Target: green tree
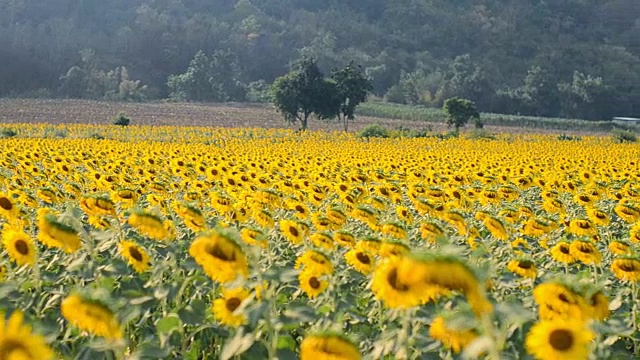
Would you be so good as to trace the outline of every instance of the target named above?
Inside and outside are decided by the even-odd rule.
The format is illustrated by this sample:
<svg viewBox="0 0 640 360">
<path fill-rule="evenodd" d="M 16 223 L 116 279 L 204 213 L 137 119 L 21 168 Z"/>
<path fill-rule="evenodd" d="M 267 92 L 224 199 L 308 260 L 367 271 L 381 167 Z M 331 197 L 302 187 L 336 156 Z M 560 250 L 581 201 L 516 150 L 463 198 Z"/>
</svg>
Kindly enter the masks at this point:
<svg viewBox="0 0 640 360">
<path fill-rule="evenodd" d="M 332 81 L 325 80 L 315 61 L 311 59 L 306 58 L 297 62 L 289 73 L 276 79 L 271 87 L 273 105 L 282 113 L 286 121 L 293 123 L 300 122 L 300 129 L 305 131 L 308 127 L 308 121 L 312 113 L 322 119 L 336 118 L 340 110 L 340 103 L 337 94 L 336 84 Z"/>
<path fill-rule="evenodd" d="M 237 59 L 228 51 L 217 51 L 210 56 L 200 49 L 194 56 L 187 69 L 184 73 L 170 76 L 167 81 L 167 85 L 171 92 L 169 98 L 180 101 L 213 101 L 217 102 L 232 101 L 243 101 L 246 96 L 246 86 L 237 78 L 241 77 L 241 72 L 237 63 Z"/>
<path fill-rule="evenodd" d="M 365 74 L 361 66 L 356 65 L 352 62 L 342 68 L 332 70 L 331 78 L 335 83 L 338 98 L 340 103 L 338 117 L 343 124 L 345 132 L 348 131 L 348 123 L 355 118 L 355 111 L 357 106 L 361 103 L 365 101 L 368 94 L 373 88 L 371 81 Z"/>
<path fill-rule="evenodd" d="M 476 127 L 481 127 L 480 117 L 475 107 L 475 104 L 469 100 L 455 97 L 446 100 L 443 107 L 443 110 L 447 116 L 447 120 L 446 121 L 449 126 L 453 126 L 457 132 L 461 126 L 463 128 L 470 119 L 476 119 Z"/>
</svg>

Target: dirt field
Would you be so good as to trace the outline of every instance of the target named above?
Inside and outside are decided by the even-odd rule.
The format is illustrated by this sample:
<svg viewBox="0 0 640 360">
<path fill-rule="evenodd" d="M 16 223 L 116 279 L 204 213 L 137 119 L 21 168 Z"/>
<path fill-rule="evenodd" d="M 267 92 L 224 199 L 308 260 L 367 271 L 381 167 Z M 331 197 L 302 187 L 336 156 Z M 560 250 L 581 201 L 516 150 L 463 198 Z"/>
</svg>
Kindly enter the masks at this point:
<svg viewBox="0 0 640 360">
<path fill-rule="evenodd" d="M 110 124 L 114 116 L 121 112 L 132 119 L 132 124 L 145 125 L 182 125 L 236 127 L 294 128 L 295 126 L 285 123 L 281 115 L 268 105 L 236 104 L 161 103 L 129 103 L 81 100 L 62 100 L 0 99 L 0 123 L 67 123 Z M 366 117 L 358 117 L 350 126 L 349 131 L 357 131 L 371 124 L 377 123 L 389 128 L 396 128 L 401 126 L 412 129 L 423 129 L 427 124 L 415 121 Z M 336 121 L 322 121 L 310 120 L 309 129 L 342 130 L 341 125 Z M 506 133 L 533 133 L 542 131 L 538 129 L 487 126 L 488 131 Z M 442 132 L 447 130 L 445 123 L 429 123 L 434 132 Z"/>
</svg>

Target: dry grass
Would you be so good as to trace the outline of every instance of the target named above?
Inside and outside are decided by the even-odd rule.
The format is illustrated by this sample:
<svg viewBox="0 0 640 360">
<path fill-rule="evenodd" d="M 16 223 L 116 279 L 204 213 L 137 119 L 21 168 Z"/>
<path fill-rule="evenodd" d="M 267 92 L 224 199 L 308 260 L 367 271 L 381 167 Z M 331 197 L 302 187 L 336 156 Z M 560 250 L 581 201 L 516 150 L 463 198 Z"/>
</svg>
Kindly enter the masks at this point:
<svg viewBox="0 0 640 360">
<path fill-rule="evenodd" d="M 121 112 L 132 119 L 132 124 L 143 125 L 182 125 L 236 127 L 292 128 L 297 126 L 285 123 L 281 116 L 270 105 L 245 104 L 166 103 L 162 102 L 146 103 L 134 103 L 76 100 L 0 99 L 0 123 L 50 123 L 55 124 L 66 123 L 111 124 L 114 116 Z M 358 117 L 350 126 L 349 131 L 358 131 L 367 126 L 376 123 L 389 128 L 405 127 L 411 129 L 423 129 L 427 124 L 416 121 L 367 117 Z M 541 132 L 562 133 L 563 131 L 487 126 L 487 130 L 492 132 L 515 133 L 532 133 Z M 341 124 L 336 121 L 321 121 L 311 120 L 308 127 L 313 130 L 342 130 Z M 434 132 L 448 131 L 445 123 L 429 123 Z"/>
</svg>

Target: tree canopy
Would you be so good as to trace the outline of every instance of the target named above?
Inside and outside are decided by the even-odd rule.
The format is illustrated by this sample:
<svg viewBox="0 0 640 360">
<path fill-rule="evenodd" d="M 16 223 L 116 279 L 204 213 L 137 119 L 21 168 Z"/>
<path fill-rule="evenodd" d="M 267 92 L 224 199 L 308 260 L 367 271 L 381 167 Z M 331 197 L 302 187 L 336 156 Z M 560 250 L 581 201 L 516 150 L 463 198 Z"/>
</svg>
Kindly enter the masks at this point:
<svg viewBox="0 0 640 360">
<path fill-rule="evenodd" d="M 640 114 L 640 2 L 636 0 L 559 0 L 551 1 L 483 0 L 432 1 L 416 0 L 145 0 L 50 0 L 46 1 L 0 0 L 0 96 L 85 97 L 130 100 L 173 98 L 197 101 L 264 100 L 267 87 L 278 77 L 288 72 L 290 63 L 303 57 L 316 58 L 319 69 L 327 73 L 352 61 L 362 66 L 363 73 L 372 80 L 372 93 L 391 101 L 441 107 L 446 99 L 456 96 L 474 101 L 479 111 L 601 119 L 616 116 L 634 116 Z M 204 74 L 205 78 L 196 80 L 196 74 Z"/>
</svg>

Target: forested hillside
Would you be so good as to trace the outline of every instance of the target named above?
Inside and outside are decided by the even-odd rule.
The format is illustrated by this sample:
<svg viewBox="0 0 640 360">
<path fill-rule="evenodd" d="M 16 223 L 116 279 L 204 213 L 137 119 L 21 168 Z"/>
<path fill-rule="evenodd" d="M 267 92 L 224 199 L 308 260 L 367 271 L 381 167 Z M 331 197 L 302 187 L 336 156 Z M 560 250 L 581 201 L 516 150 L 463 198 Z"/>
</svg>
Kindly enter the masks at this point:
<svg viewBox="0 0 640 360">
<path fill-rule="evenodd" d="M 287 72 L 291 62 L 304 56 L 317 58 L 324 72 L 353 60 L 363 66 L 374 82 L 374 94 L 394 102 L 440 106 L 446 98 L 454 95 L 474 100 L 480 111 L 599 119 L 640 114 L 640 0 L 627 0 L 305 0 L 0 0 L 0 96 L 39 96 L 137 100 L 165 98 L 204 101 L 258 101 L 264 99 L 264 91 L 274 78 Z"/>
</svg>

